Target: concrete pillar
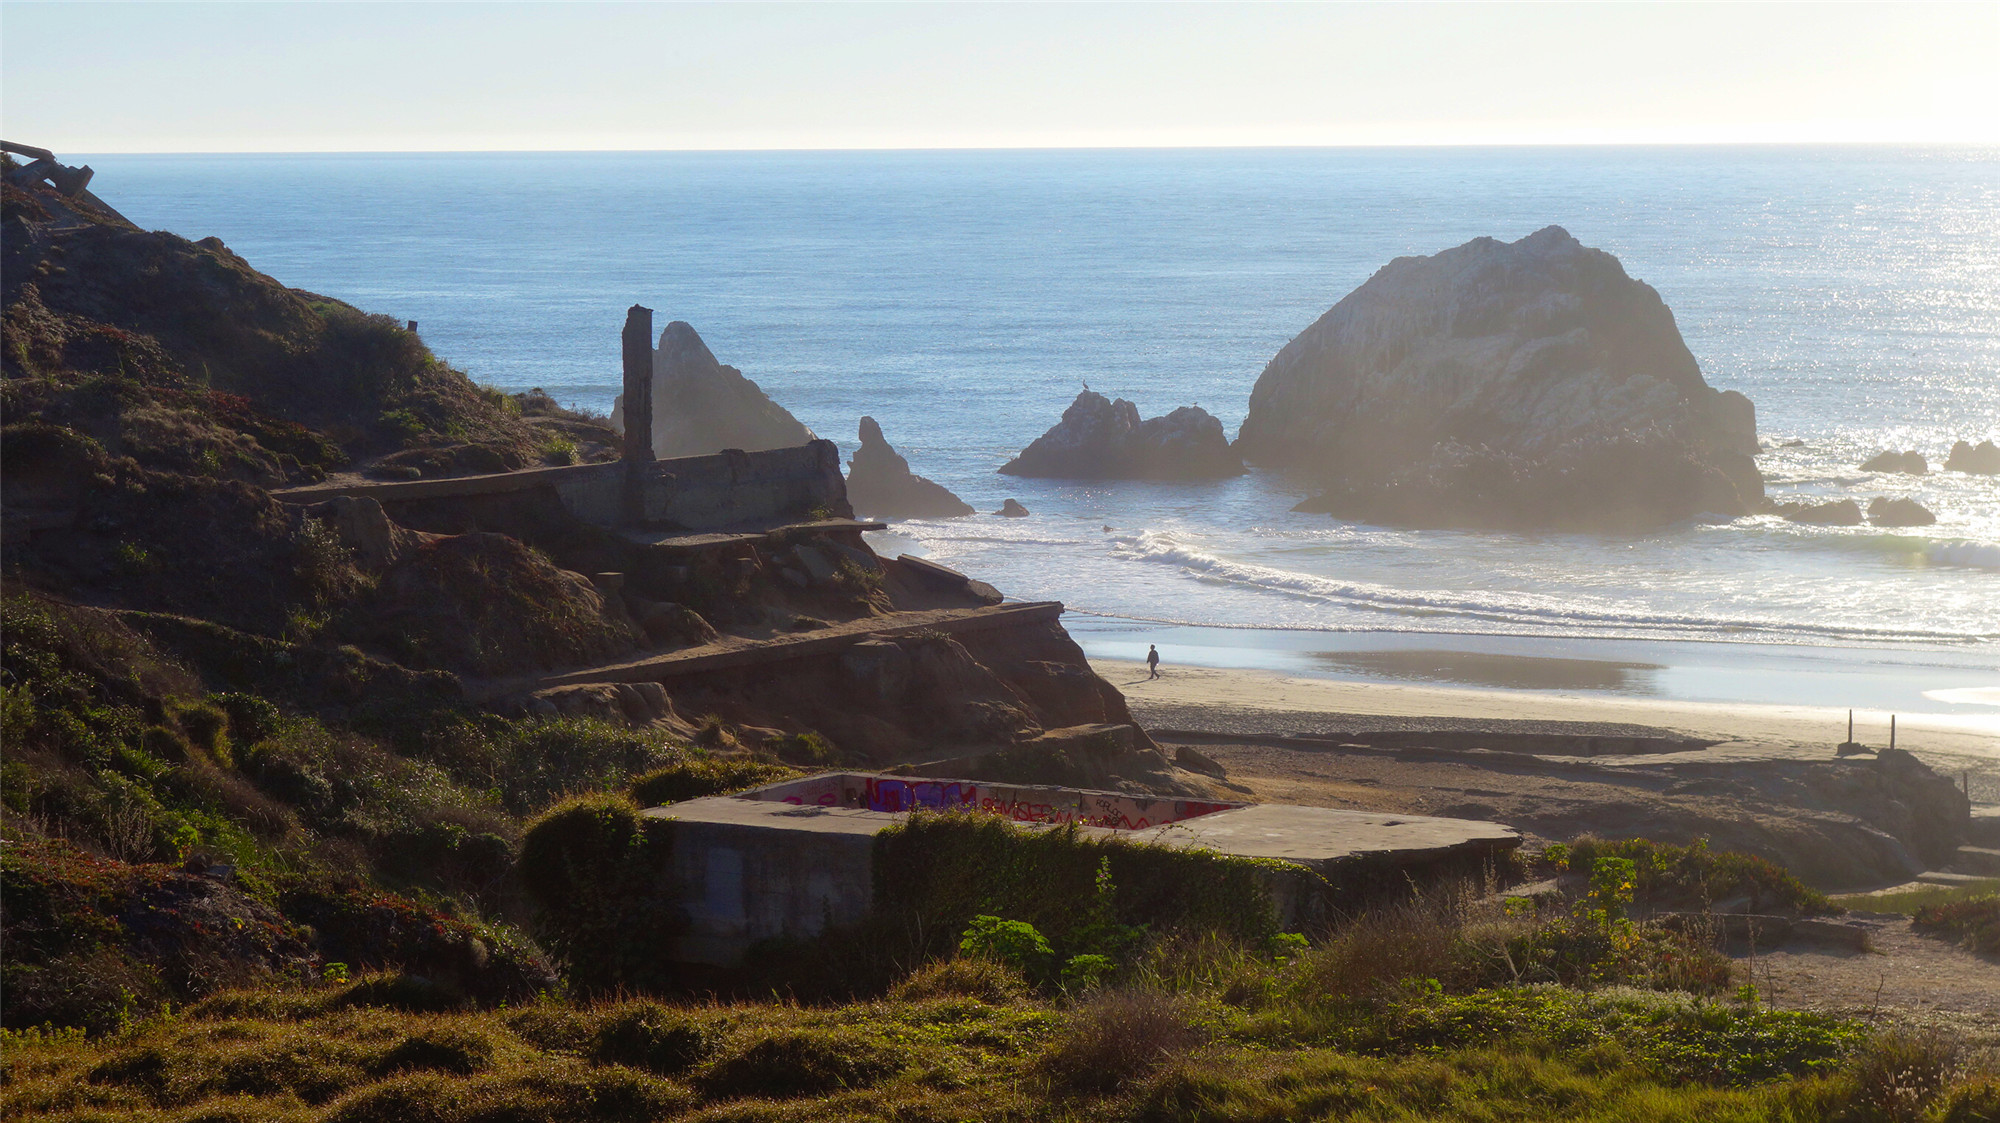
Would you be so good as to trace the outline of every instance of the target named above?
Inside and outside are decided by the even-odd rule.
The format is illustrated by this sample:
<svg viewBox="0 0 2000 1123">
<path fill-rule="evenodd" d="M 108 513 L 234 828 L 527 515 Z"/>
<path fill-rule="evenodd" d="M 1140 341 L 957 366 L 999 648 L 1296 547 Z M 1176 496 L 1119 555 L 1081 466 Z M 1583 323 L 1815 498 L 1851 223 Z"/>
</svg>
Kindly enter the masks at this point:
<svg viewBox="0 0 2000 1123">
<path fill-rule="evenodd" d="M 635 304 L 629 309 L 622 337 L 623 369 L 623 461 L 626 467 L 622 512 L 627 522 L 637 523 L 645 520 L 644 475 L 657 459 L 652 445 L 653 415 L 652 389 L 653 378 L 652 310 Z"/>
<path fill-rule="evenodd" d="M 623 333 L 623 404 L 624 438 L 623 455 L 628 464 L 649 464 L 657 458 L 652 447 L 653 411 L 652 393 L 653 374 L 652 310 L 635 304 L 629 309 Z"/>
</svg>

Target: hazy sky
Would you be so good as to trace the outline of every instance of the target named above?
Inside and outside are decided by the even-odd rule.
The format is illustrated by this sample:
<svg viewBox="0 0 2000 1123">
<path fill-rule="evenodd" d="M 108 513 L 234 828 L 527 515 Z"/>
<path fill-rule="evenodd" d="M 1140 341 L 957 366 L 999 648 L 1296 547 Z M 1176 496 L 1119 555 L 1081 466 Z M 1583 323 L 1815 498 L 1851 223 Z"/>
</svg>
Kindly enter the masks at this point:
<svg viewBox="0 0 2000 1123">
<path fill-rule="evenodd" d="M 910 147 L 1808 141 L 2000 141 L 2000 2 L 1968 4 L 983 5 L 319 4 L 0 3 L 0 125 L 8 139 L 69 152 Z"/>
</svg>

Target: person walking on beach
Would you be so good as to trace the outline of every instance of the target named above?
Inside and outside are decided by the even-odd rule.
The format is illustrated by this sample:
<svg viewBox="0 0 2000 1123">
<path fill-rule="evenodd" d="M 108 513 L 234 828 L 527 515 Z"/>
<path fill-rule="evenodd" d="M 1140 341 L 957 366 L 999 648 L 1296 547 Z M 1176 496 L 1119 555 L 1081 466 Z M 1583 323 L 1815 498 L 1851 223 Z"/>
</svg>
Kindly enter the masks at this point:
<svg viewBox="0 0 2000 1123">
<path fill-rule="evenodd" d="M 1158 667 L 1160 659 L 1156 646 L 1149 644 L 1149 649 L 1146 660 L 1149 670 L 1149 679 L 1156 679 L 1160 677 Z"/>
</svg>

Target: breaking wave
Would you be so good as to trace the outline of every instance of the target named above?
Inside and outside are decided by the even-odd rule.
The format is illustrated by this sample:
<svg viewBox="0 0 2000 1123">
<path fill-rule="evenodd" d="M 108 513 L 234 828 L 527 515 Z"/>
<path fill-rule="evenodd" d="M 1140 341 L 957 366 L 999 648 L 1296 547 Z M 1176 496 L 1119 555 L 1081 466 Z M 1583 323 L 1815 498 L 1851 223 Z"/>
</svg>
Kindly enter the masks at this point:
<svg viewBox="0 0 2000 1123">
<path fill-rule="evenodd" d="M 1465 620 L 1516 627 L 1570 631 L 1580 627 L 1639 636 L 1677 635 L 1739 640 L 1790 638 L 1856 642 L 1965 641 L 1989 638 L 1978 633 L 1815 624 L 1756 618 L 1644 612 L 1594 604 L 1575 594 L 1559 597 L 1517 592 L 1461 593 L 1405 590 L 1364 582 L 1348 581 L 1223 558 L 1185 543 L 1170 532 L 1146 531 L 1117 539 L 1112 556 L 1136 562 L 1175 567 L 1200 580 L 1390 616 Z M 1965 543 L 1976 549 L 1996 549 L 1988 544 Z"/>
<path fill-rule="evenodd" d="M 2000 543 L 1961 540 L 1930 543 L 1924 552 L 1926 559 L 1934 564 L 1947 565 L 2000 571 Z"/>
</svg>

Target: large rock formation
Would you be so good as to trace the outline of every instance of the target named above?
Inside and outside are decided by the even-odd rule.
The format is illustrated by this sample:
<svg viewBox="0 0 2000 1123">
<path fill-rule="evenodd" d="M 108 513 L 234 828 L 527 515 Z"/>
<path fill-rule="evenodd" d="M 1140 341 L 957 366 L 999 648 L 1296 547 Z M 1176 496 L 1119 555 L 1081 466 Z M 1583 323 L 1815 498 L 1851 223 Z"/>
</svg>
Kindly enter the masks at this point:
<svg viewBox="0 0 2000 1123">
<path fill-rule="evenodd" d="M 1946 470 L 1978 474 L 2000 474 L 2000 448 L 1991 440 L 1985 440 L 1976 446 L 1962 440 L 1954 443 L 1944 466 Z"/>
<path fill-rule="evenodd" d="M 1181 407 L 1164 416 L 1141 421 L 1135 404 L 1125 399 L 1111 400 L 1086 388 L 1065 411 L 1060 421 L 999 470 L 1005 474 L 1032 477 L 1092 479 L 1210 479 L 1242 474 L 1241 459 L 1232 451 L 1219 421 L 1198 407 Z"/>
<path fill-rule="evenodd" d="M 660 458 L 708 454 L 731 448 L 754 451 L 799 445 L 815 438 L 814 434 L 735 368 L 719 363 L 691 325 L 676 320 L 663 329 L 653 360 L 653 451 Z M 612 426 L 623 433 L 623 398 L 621 394 L 613 406 Z"/>
<path fill-rule="evenodd" d="M 886 441 L 877 422 L 871 417 L 863 416 L 859 426 L 860 447 L 854 454 L 847 480 L 848 498 L 858 514 L 891 518 L 945 518 L 972 514 L 975 510 L 943 486 L 912 473 L 905 458 Z"/>
<path fill-rule="evenodd" d="M 1257 381 L 1236 448 L 1251 463 L 1292 470 L 1323 483 L 1329 492 L 1307 508 L 1399 523 L 1637 529 L 1708 513 L 1746 514 L 1762 499 L 1753 406 L 1745 396 L 1708 387 L 1669 310 L 1652 287 L 1629 277 L 1613 255 L 1585 247 L 1560 227 L 1549 227 L 1511 244 L 1484 237 L 1430 257 L 1397 258 L 1281 350 Z"/>
</svg>

